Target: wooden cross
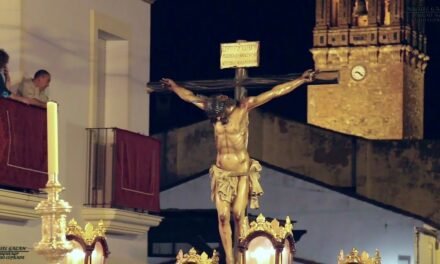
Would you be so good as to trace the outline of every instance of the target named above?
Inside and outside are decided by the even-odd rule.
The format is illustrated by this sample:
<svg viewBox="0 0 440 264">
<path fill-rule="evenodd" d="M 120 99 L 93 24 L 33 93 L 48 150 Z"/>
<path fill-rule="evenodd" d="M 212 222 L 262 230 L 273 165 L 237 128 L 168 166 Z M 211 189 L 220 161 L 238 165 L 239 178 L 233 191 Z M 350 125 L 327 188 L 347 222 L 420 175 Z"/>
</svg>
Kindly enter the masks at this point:
<svg viewBox="0 0 440 264">
<path fill-rule="evenodd" d="M 235 43 L 225 43 L 221 45 L 221 53 L 220 68 L 235 68 L 235 79 L 229 79 L 207 80 L 185 81 L 179 81 L 178 84 L 194 92 L 224 92 L 234 88 L 234 96 L 237 101 L 241 99 L 247 95 L 247 89 L 268 89 L 278 84 L 290 81 L 300 77 L 302 73 L 297 73 L 277 76 L 255 77 L 249 77 L 246 68 L 251 67 L 257 67 L 259 63 L 259 42 L 248 42 L 243 40 L 239 40 Z M 327 71 L 319 72 L 315 77 L 315 81 L 309 84 L 334 84 L 338 83 L 339 75 L 339 71 Z M 151 82 L 147 84 L 147 92 L 167 92 L 168 90 L 162 87 L 160 82 Z"/>
</svg>

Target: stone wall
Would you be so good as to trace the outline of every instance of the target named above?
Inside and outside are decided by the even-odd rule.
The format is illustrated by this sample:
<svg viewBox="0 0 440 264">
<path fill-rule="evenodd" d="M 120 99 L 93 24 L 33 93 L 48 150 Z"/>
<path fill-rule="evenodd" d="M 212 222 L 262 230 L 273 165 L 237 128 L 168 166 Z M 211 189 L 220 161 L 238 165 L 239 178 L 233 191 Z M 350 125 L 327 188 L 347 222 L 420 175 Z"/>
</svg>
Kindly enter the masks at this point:
<svg viewBox="0 0 440 264">
<path fill-rule="evenodd" d="M 310 85 L 308 91 L 308 123 L 343 133 L 360 136 L 372 139 L 403 139 L 403 124 L 408 121 L 403 119 L 404 106 L 403 101 L 403 72 L 404 64 L 400 61 L 401 47 L 386 47 L 382 48 L 370 47 L 357 47 L 350 50 L 346 48 L 334 48 L 322 51 L 314 50 L 315 67 L 322 70 L 340 70 L 339 84 L 331 85 Z M 366 68 L 365 78 L 358 81 L 350 78 L 352 67 L 362 65 Z"/>
<path fill-rule="evenodd" d="M 162 187 L 176 184 L 194 175 L 207 170 L 215 160 L 215 153 L 216 153 L 214 141 L 213 129 L 208 120 L 185 127 L 156 135 L 153 136 L 161 141 L 161 185 Z"/>
<path fill-rule="evenodd" d="M 388 205 L 390 205 L 429 219 L 440 226 L 440 141 L 419 140 L 397 141 L 376 141 L 358 140 L 357 169 L 357 193 L 361 195 Z"/>
<path fill-rule="evenodd" d="M 270 164 L 287 170 L 336 187 L 353 187 L 358 194 L 369 199 L 407 211 L 431 220 L 436 225 L 440 225 L 440 142 L 424 140 L 402 140 L 398 141 L 361 139 L 286 120 L 267 114 L 256 113 L 252 118 L 251 123 L 264 128 L 258 135 L 251 133 L 250 144 L 250 152 L 254 157 Z M 252 146 L 257 145 L 259 141 L 263 147 L 254 152 Z"/>
<path fill-rule="evenodd" d="M 262 114 L 258 111 L 251 114 L 250 128 L 249 151 L 252 156 L 265 162 L 298 174 L 307 176 L 324 183 L 339 187 L 352 187 L 352 169 L 353 137 L 335 133 L 308 125 L 285 120 L 285 119 L 268 114 Z"/>
<path fill-rule="evenodd" d="M 404 69 L 404 92 L 403 96 L 404 100 L 404 106 L 403 119 L 406 120 L 403 128 L 404 130 L 404 138 L 414 138 L 419 139 L 423 138 L 424 124 L 423 125 L 424 107 L 424 72 L 410 65 L 405 64 Z"/>
</svg>

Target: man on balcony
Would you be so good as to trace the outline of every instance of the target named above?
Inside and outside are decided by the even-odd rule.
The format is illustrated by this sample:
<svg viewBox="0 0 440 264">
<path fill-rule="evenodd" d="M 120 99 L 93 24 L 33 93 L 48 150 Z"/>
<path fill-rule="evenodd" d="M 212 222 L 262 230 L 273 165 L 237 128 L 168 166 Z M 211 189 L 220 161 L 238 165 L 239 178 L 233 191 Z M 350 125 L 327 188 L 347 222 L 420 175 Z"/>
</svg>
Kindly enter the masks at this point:
<svg viewBox="0 0 440 264">
<path fill-rule="evenodd" d="M 51 80 L 51 76 L 49 72 L 43 69 L 39 69 L 34 75 L 34 78 L 30 79 L 24 79 L 19 83 L 18 90 L 18 94 L 29 99 L 30 104 L 45 108 L 48 100 L 48 96 L 46 95 L 45 91 L 49 85 Z"/>
</svg>

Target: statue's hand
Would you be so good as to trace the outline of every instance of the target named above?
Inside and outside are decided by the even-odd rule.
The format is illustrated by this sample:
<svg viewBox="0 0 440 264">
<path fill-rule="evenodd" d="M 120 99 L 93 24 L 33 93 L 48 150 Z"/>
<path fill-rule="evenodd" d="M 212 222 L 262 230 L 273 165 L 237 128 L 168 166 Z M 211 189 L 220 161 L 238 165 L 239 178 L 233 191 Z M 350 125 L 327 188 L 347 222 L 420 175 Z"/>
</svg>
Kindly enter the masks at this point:
<svg viewBox="0 0 440 264">
<path fill-rule="evenodd" d="M 177 85 L 173 80 L 166 78 L 162 78 L 160 81 L 160 82 L 162 86 L 163 87 L 170 90 L 174 90 L 175 87 L 177 87 Z"/>
<path fill-rule="evenodd" d="M 303 78 L 305 82 L 310 83 L 308 82 L 313 82 L 316 78 L 316 74 L 319 73 L 319 70 L 315 70 L 315 71 L 311 69 L 310 69 L 306 71 L 302 74 L 302 78 Z"/>
</svg>

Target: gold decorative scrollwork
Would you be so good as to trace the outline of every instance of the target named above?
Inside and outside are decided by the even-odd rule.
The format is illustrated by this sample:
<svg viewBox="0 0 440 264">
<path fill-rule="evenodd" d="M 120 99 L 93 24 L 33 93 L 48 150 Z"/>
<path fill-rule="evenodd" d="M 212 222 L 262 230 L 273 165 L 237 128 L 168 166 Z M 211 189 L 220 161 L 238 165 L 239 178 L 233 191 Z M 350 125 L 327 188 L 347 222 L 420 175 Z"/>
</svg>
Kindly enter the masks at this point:
<svg viewBox="0 0 440 264">
<path fill-rule="evenodd" d="M 184 254 L 182 250 L 180 250 L 176 258 L 176 264 L 218 264 L 219 262 L 219 258 L 218 254 L 215 249 L 213 252 L 212 258 L 208 258 L 208 256 L 204 251 L 201 255 L 197 254 L 196 250 L 192 247 L 189 252 Z"/>
<path fill-rule="evenodd" d="M 79 237 L 81 237 L 87 245 L 91 245 L 97 237 L 101 237 L 105 238 L 106 229 L 102 220 L 98 222 L 98 224 L 96 228 L 91 223 L 87 223 L 85 226 L 84 230 L 82 230 L 81 226 L 79 226 L 75 219 L 73 219 L 69 221 L 67 228 L 67 235 L 73 235 Z"/>
<path fill-rule="evenodd" d="M 344 253 L 342 249 L 338 257 L 338 264 L 352 264 L 356 263 L 363 264 L 381 264 L 381 259 L 380 254 L 378 250 L 376 250 L 375 256 L 370 258 L 368 253 L 364 251 L 360 254 L 359 255 L 359 251 L 355 248 L 353 248 L 351 252 L 346 256 L 345 257 Z"/>
<path fill-rule="evenodd" d="M 241 229 L 241 233 L 239 239 L 242 240 L 246 239 L 249 235 L 257 231 L 262 231 L 269 234 L 273 237 L 279 242 L 283 241 L 288 235 L 293 236 L 292 229 L 293 231 L 293 224 L 292 224 L 289 216 L 286 217 L 285 227 L 280 226 L 279 221 L 275 219 L 270 222 L 266 221 L 265 217 L 261 213 L 255 221 L 250 224 L 249 223 L 247 216 L 243 222 L 243 225 Z"/>
</svg>

